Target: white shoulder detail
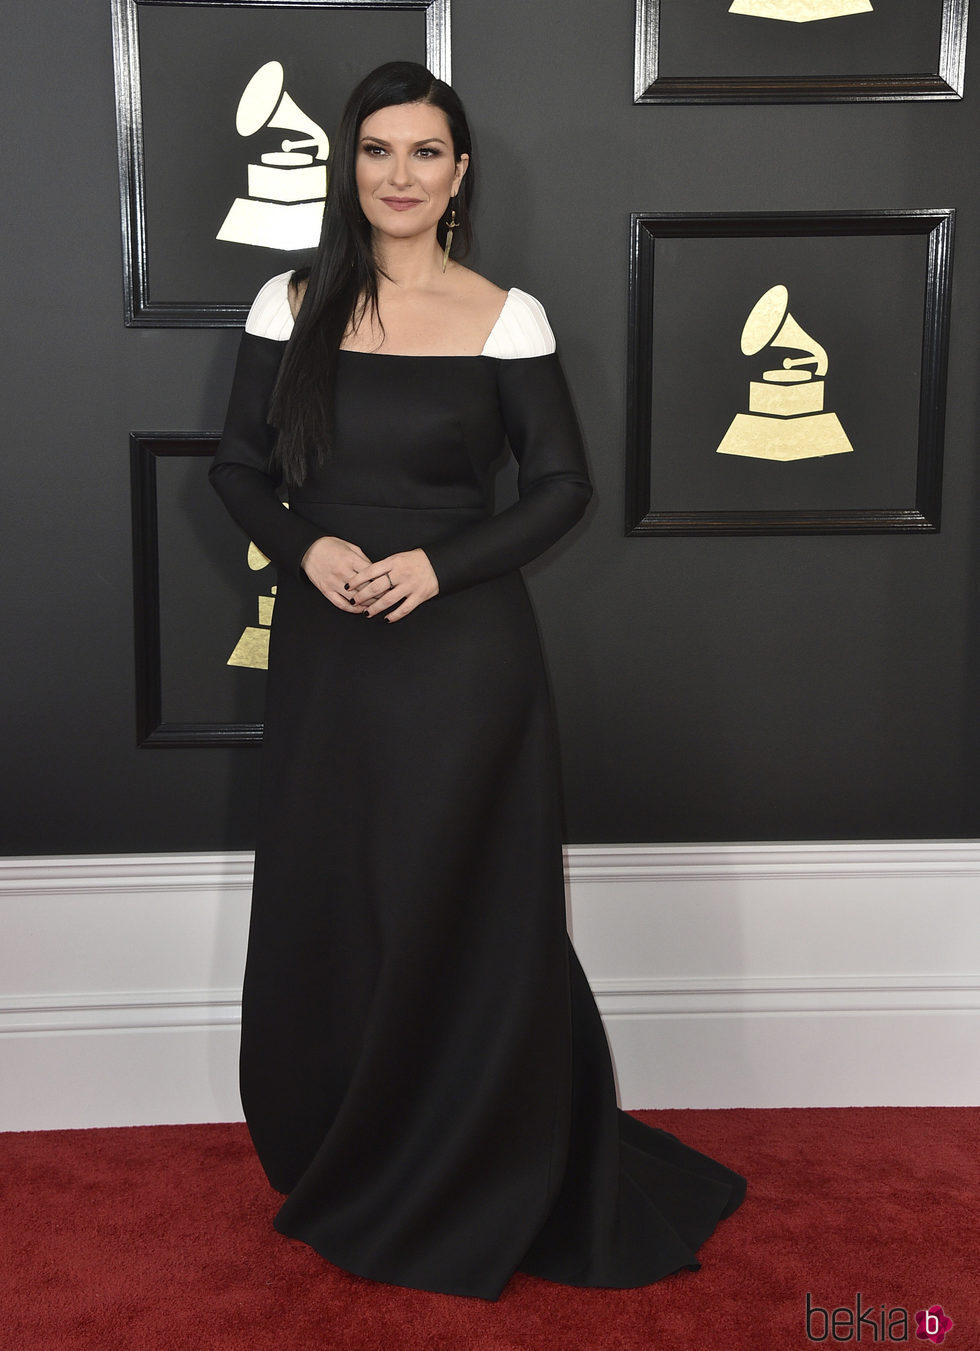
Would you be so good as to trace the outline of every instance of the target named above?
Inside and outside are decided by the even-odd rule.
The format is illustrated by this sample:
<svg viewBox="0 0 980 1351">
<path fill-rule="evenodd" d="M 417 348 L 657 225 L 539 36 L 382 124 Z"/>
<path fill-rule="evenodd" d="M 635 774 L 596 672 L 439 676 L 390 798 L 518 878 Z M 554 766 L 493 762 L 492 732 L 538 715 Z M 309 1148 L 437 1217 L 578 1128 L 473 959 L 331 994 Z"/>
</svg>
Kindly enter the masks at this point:
<svg viewBox="0 0 980 1351">
<path fill-rule="evenodd" d="M 556 350 L 556 341 L 543 306 L 536 298 L 516 288 L 510 288 L 503 308 L 483 348 L 482 355 L 507 359 L 515 359 L 550 354 Z"/>
<path fill-rule="evenodd" d="M 288 284 L 293 268 L 272 278 L 263 285 L 253 302 L 245 324 L 245 330 L 252 335 L 269 338 L 279 342 L 288 340 L 294 326 L 288 298 Z"/>
</svg>

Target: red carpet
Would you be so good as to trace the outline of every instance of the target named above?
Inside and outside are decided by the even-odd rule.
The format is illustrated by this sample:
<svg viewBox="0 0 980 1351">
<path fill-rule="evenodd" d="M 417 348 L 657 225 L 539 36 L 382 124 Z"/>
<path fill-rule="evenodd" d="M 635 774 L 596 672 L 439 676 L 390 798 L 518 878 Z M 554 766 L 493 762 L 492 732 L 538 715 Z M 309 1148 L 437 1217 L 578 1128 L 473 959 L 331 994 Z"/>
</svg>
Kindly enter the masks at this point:
<svg viewBox="0 0 980 1351">
<path fill-rule="evenodd" d="M 262 1176 L 243 1124 L 216 1124 L 0 1134 L 3 1245 L 0 1249 L 0 1346 L 5 1351 L 492 1351 L 775 1351 L 819 1345 L 932 1347 L 915 1336 L 915 1311 L 938 1304 L 954 1323 L 942 1344 L 949 1351 L 980 1349 L 980 1108 L 796 1108 L 775 1110 L 657 1111 L 635 1113 L 748 1176 L 748 1198 L 699 1251 L 702 1267 L 634 1291 L 576 1289 L 516 1274 L 497 1304 L 377 1284 L 340 1270 L 270 1226 L 279 1199 Z M 807 1335 L 806 1292 L 814 1309 L 839 1310 L 834 1333 L 815 1311 Z M 900 1310 L 908 1310 L 907 1337 L 895 1321 Z"/>
</svg>

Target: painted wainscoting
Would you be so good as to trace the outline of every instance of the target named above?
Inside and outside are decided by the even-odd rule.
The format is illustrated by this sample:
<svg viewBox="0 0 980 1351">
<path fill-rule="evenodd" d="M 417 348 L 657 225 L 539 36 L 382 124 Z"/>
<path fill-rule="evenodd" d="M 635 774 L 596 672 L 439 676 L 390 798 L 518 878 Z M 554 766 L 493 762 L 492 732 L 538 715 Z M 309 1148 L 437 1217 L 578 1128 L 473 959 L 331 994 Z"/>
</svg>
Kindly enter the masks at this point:
<svg viewBox="0 0 980 1351">
<path fill-rule="evenodd" d="M 570 932 L 604 1016 L 624 1108 L 847 1105 L 967 1105 L 980 1101 L 980 841 L 822 844 L 570 847 L 568 854 Z M 246 942 L 251 864 L 248 853 L 0 858 L 0 1130 L 241 1119 L 237 1075 L 240 980 Z"/>
</svg>

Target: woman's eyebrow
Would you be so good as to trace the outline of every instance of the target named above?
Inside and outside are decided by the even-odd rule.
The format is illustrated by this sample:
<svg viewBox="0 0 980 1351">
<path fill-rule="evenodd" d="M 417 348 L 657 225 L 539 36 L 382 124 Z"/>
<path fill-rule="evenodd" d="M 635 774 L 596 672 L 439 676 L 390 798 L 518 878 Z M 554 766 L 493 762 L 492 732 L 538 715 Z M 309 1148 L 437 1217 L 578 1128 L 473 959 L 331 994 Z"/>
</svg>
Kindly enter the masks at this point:
<svg viewBox="0 0 980 1351">
<path fill-rule="evenodd" d="M 430 137 L 413 143 L 413 148 L 419 147 L 430 144 L 446 145 L 447 143 L 443 138 L 437 137 Z M 372 135 L 366 135 L 362 138 L 362 142 L 370 142 L 389 147 L 390 143 L 383 138 Z"/>
</svg>

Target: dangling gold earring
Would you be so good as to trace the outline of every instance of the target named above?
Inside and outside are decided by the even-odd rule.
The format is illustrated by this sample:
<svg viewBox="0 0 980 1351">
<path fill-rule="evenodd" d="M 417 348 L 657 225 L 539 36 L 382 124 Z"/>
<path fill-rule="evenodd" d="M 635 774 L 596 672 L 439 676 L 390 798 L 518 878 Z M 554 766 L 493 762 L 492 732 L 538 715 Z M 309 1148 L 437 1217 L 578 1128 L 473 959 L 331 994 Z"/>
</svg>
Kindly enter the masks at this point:
<svg viewBox="0 0 980 1351">
<path fill-rule="evenodd" d="M 442 269 L 444 273 L 447 269 L 454 231 L 458 227 L 459 223 L 456 219 L 455 212 L 455 207 L 453 204 L 452 208 L 450 221 L 445 222 L 447 229 L 444 251 Z"/>
</svg>

